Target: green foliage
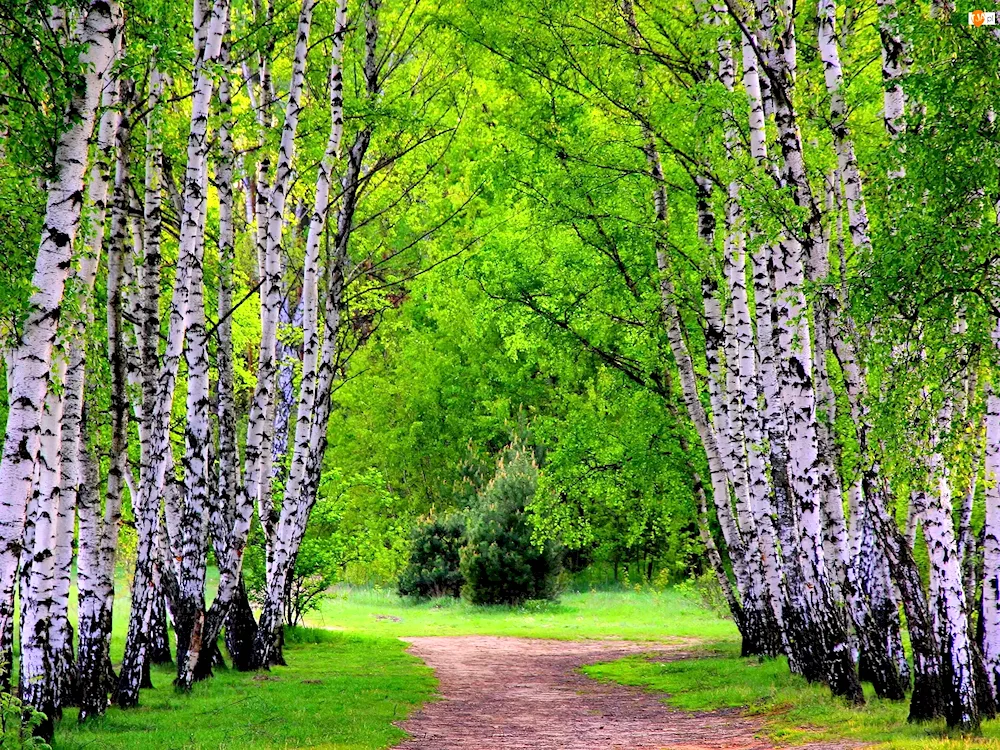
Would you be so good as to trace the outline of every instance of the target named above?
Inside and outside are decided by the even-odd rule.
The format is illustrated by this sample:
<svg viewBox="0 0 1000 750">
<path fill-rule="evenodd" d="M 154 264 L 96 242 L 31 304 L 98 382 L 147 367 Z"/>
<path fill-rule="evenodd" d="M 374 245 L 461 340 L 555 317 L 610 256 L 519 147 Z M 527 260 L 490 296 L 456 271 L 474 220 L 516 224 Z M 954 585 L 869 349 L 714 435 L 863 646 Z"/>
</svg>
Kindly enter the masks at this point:
<svg viewBox="0 0 1000 750">
<path fill-rule="evenodd" d="M 400 577 L 398 587 L 399 595 L 421 598 L 449 596 L 459 597 L 464 580 L 460 568 L 460 550 L 465 542 L 465 531 L 464 520 L 461 515 L 455 514 L 444 519 L 434 518 L 416 527 L 412 535 L 409 562 Z"/>
<path fill-rule="evenodd" d="M 338 580 L 339 568 L 335 552 L 327 540 L 308 534 L 300 547 L 290 579 L 283 616 L 285 624 L 291 626 L 301 625 L 306 614 L 317 609 L 331 586 Z M 244 554 L 243 575 L 249 599 L 259 604 L 265 600 L 267 591 L 266 560 L 262 534 L 259 528 L 255 526 Z"/>
<path fill-rule="evenodd" d="M 712 612 L 718 617 L 728 619 L 732 617 L 732 613 L 726 600 L 725 595 L 714 572 L 707 569 L 701 574 L 675 586 L 677 591 L 687 593 L 707 610 Z"/>
<path fill-rule="evenodd" d="M 285 617 L 288 625 L 301 625 L 303 616 L 316 608 L 334 583 L 383 584 L 396 580 L 406 562 L 410 541 L 410 531 L 417 519 L 413 509 L 401 498 L 387 489 L 383 475 L 376 470 L 346 476 L 335 468 L 323 473 L 317 502 L 312 511 L 306 533 L 295 563 Z M 265 545 L 260 528 L 255 524 L 244 554 L 243 572 L 249 595 L 253 601 L 262 601 L 266 592 Z"/>
<path fill-rule="evenodd" d="M 594 379 L 592 397 L 566 396 L 567 416 L 564 420 L 538 419 L 540 437 L 552 446 L 529 511 L 539 539 L 553 539 L 585 559 L 612 570 L 616 580 L 650 583 L 662 573 L 672 582 L 683 581 L 700 568 L 702 556 L 690 479 L 691 454 L 680 449 L 673 435 L 665 434 L 661 400 L 653 394 L 620 388 L 620 380 L 607 372 Z"/>
<path fill-rule="evenodd" d="M 462 594 L 473 604 L 519 604 L 527 600 L 552 598 L 555 594 L 556 577 L 560 568 L 557 547 L 551 542 L 536 543 L 526 509 L 534 496 L 538 481 L 538 469 L 533 455 L 522 448 L 515 448 L 499 464 L 497 474 L 468 510 L 467 531 L 468 542 L 461 550 L 461 572 L 465 580 Z"/>
<path fill-rule="evenodd" d="M 307 538 L 303 542 L 296 557 L 295 566 L 285 606 L 285 623 L 294 626 L 301 625 L 305 614 L 316 609 L 329 588 L 337 579 L 338 572 L 335 554 L 321 539 Z"/>
<path fill-rule="evenodd" d="M 50 746 L 40 738 L 34 736 L 34 730 L 41 725 L 45 718 L 44 714 L 22 704 L 17 697 L 9 693 L 0 693 L 0 747 L 4 750 L 50 750 Z"/>
<path fill-rule="evenodd" d="M 348 475 L 335 468 L 324 473 L 318 502 L 312 512 L 306 538 L 320 540 L 329 547 L 331 558 L 338 571 L 338 579 L 345 582 L 383 584 L 395 580 L 405 564 L 411 529 L 418 515 L 404 498 L 390 490 L 382 473 L 375 469 Z"/>
</svg>

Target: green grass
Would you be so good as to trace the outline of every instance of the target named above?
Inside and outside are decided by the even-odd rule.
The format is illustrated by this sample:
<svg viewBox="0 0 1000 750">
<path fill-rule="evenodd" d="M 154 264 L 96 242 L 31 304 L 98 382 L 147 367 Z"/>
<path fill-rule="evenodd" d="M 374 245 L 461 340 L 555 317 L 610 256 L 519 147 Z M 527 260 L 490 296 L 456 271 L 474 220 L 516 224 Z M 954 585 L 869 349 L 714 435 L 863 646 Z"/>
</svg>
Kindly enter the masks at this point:
<svg viewBox="0 0 1000 750">
<path fill-rule="evenodd" d="M 214 679 L 196 685 L 190 695 L 178 694 L 171 686 L 172 668 L 157 668 L 152 676 L 156 689 L 142 692 L 142 707 L 125 712 L 113 707 L 103 718 L 78 725 L 75 710 L 68 711 L 56 731 L 54 750 L 107 749 L 177 750 L 183 748 L 322 748 L 342 750 L 370 750 L 389 747 L 405 736 L 394 724 L 433 695 L 435 683 L 431 671 L 405 652 L 402 642 L 388 638 L 308 630 L 292 633 L 285 652 L 289 666 L 273 668 L 270 673 L 252 674 L 218 669 Z"/>
<path fill-rule="evenodd" d="M 796 744 L 825 740 L 851 740 L 874 744 L 885 750 L 957 750 L 961 748 L 1000 748 L 1000 721 L 985 722 L 982 739 L 946 738 L 943 721 L 919 726 L 906 723 L 907 704 L 878 700 L 866 685 L 867 706 L 857 709 L 832 696 L 826 687 L 810 684 L 790 673 L 784 659 L 764 661 L 740 658 L 735 644 L 725 643 L 706 647 L 703 658 L 669 662 L 659 662 L 641 656 L 585 667 L 584 673 L 594 678 L 635 686 L 666 694 L 665 701 L 672 706 L 691 711 L 739 708 L 763 721 L 767 735 L 780 744 Z"/>
<path fill-rule="evenodd" d="M 405 651 L 399 637 L 430 635 L 495 635 L 560 639 L 617 638 L 641 641 L 689 640 L 693 649 L 702 649 L 704 658 L 662 664 L 639 656 L 584 668 L 589 676 L 666 693 L 668 704 L 685 710 L 741 709 L 763 721 L 765 733 L 778 743 L 791 745 L 824 740 L 855 740 L 889 750 L 950 750 L 1000 747 L 1000 722 L 987 722 L 982 739 L 945 738 L 942 723 L 917 726 L 906 724 L 907 704 L 877 701 L 869 692 L 868 706 L 857 710 L 830 696 L 829 691 L 790 674 L 784 659 L 763 662 L 738 657 L 738 634 L 733 624 L 704 608 L 689 591 L 607 590 L 563 594 L 557 602 L 532 602 L 520 607 L 475 607 L 461 601 L 411 602 L 385 590 L 341 587 L 305 620 L 309 630 L 296 630 L 285 651 L 289 665 L 259 676 L 218 669 L 215 679 L 195 686 L 192 695 L 178 695 L 171 686 L 173 671 L 168 667 L 154 671 L 155 690 L 143 691 L 141 708 L 126 713 L 112 707 L 104 718 L 79 727 L 71 710 L 57 728 L 56 749 L 298 748 L 307 747 L 370 750 L 389 747 L 404 736 L 395 724 L 434 694 L 433 674 Z M 113 658 L 120 659 L 128 614 L 128 599 L 117 601 Z"/>
<path fill-rule="evenodd" d="M 721 619 L 698 604 L 690 595 L 674 590 L 660 592 L 623 590 L 562 594 L 557 602 L 530 602 L 520 607 L 478 607 L 456 600 L 416 603 L 401 599 L 392 592 L 341 587 L 305 620 L 308 626 L 401 637 L 432 635 L 489 635 L 563 639 L 614 638 L 652 641 L 676 638 L 697 638 L 713 640 L 735 639 L 739 636 L 732 622 Z"/>
<path fill-rule="evenodd" d="M 212 680 L 196 685 L 190 695 L 179 694 L 172 688 L 173 668 L 156 668 L 152 676 L 156 689 L 143 691 L 140 708 L 124 712 L 112 706 L 105 717 L 79 726 L 75 710 L 68 710 L 56 730 L 55 750 L 101 749 L 274 748 L 308 747 L 365 750 L 390 747 L 405 735 L 394 724 L 433 696 L 435 682 L 431 671 L 404 651 L 403 636 L 479 634 L 568 639 L 583 638 L 624 638 L 649 641 L 688 638 L 732 639 L 736 628 L 700 607 L 690 596 L 680 592 L 616 591 L 564 594 L 557 603 L 531 602 L 522 607 L 475 607 L 459 601 L 412 603 L 386 591 L 343 587 L 307 619 L 308 630 L 296 630 L 285 648 L 288 665 L 257 676 L 221 669 Z M 112 658 L 121 659 L 128 617 L 128 596 L 116 600 Z M 123 580 L 117 590 L 128 591 Z"/>
</svg>

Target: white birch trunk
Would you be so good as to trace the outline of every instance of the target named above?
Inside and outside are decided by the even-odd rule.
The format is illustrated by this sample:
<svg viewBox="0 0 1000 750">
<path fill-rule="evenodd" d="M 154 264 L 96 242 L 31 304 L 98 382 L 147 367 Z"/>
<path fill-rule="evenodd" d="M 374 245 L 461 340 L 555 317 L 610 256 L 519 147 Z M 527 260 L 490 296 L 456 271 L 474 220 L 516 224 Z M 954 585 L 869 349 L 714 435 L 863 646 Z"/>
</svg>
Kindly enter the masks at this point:
<svg viewBox="0 0 1000 750">
<path fill-rule="evenodd" d="M 906 102 L 902 80 L 908 69 L 910 64 L 907 46 L 898 27 L 899 12 L 895 0 L 878 0 L 879 16 L 879 31 L 881 40 L 882 76 L 885 88 L 883 99 L 883 118 L 885 129 L 891 141 L 896 141 L 905 130 L 905 110 Z M 905 177 L 905 167 L 901 162 L 896 168 L 889 171 L 890 180 Z"/>
<path fill-rule="evenodd" d="M 281 145 L 274 183 L 269 189 L 266 207 L 266 223 L 258 200 L 258 231 L 263 225 L 267 232 L 257 234 L 262 241 L 262 331 L 256 386 L 248 420 L 242 496 L 226 534 L 226 552 L 220 560 L 220 585 L 205 627 L 205 637 L 213 643 L 240 585 L 242 553 L 250 526 L 252 509 L 256 503 L 268 550 L 266 566 L 269 581 L 274 559 L 273 505 L 270 496 L 270 478 L 271 441 L 273 437 L 277 366 L 276 358 L 277 332 L 281 302 L 281 242 L 285 205 L 295 153 L 295 139 L 301 107 L 300 101 L 304 84 L 310 31 L 315 0 L 304 0 L 299 15 L 292 75 L 282 132 Z M 336 80 L 337 101 L 341 101 L 340 64 L 346 27 L 345 6 L 341 2 L 337 11 L 331 81 Z M 315 301 L 315 279 L 319 234 L 311 254 L 307 239 L 304 297 L 311 295 Z M 326 177 L 326 194 L 321 196 L 318 182 L 317 199 L 328 205 L 330 166 L 325 158 L 320 167 L 320 182 Z M 290 475 L 286 489 L 282 515 L 287 511 L 293 497 L 294 486 Z M 330 131 L 339 133 L 342 127 L 342 116 L 335 113 Z M 253 657 L 247 657 L 246 665 L 266 666 L 266 655 L 262 661 L 255 662 Z M 303 390 L 310 381 L 307 366 L 303 367 Z M 224 534 L 216 530 L 217 547 Z M 309 349 L 309 335 L 307 330 L 305 345 L 307 354 Z M 303 301 L 308 315 L 309 299 Z M 331 97 L 336 96 L 331 83 Z"/>
<path fill-rule="evenodd" d="M 737 183 L 730 185 L 726 211 L 727 237 L 725 252 L 725 271 L 729 300 L 727 319 L 727 381 L 730 400 L 729 408 L 738 462 L 745 467 L 748 486 L 748 505 L 753 518 L 754 540 L 749 541 L 750 547 L 757 546 L 764 580 L 765 594 L 770 604 L 776 636 L 783 633 L 783 597 L 778 547 L 772 515 L 771 486 L 767 473 L 763 427 L 756 361 L 757 352 L 748 301 L 746 257 Z M 772 643 L 768 645 L 772 651 L 780 647 L 780 643 Z"/>
<path fill-rule="evenodd" d="M 261 300 L 261 341 L 257 367 L 257 383 L 248 419 L 244 474 L 247 494 L 259 505 L 262 525 L 268 531 L 271 512 L 271 499 L 265 491 L 268 475 L 266 462 L 271 452 L 275 392 L 277 335 L 281 300 L 281 238 L 284 221 L 285 204 L 291 176 L 307 59 L 309 36 L 316 0 L 303 0 L 298 19 L 295 50 L 275 177 L 268 191 L 268 200 L 262 216 L 258 213 L 258 229 L 264 228 Z"/>
<path fill-rule="evenodd" d="M 113 675 L 110 657 L 111 626 L 114 595 L 114 559 L 117 548 L 123 475 L 127 470 L 125 459 L 127 422 L 125 384 L 121 377 L 121 342 L 116 333 L 122 323 L 116 309 L 118 303 L 117 276 L 108 275 L 108 352 L 112 376 L 112 455 L 104 513 L 101 508 L 96 460 L 89 449 L 84 429 L 86 370 L 86 348 L 81 337 L 74 345 L 67 386 L 67 403 L 64 415 L 64 483 L 78 498 L 76 505 L 79 522 L 78 597 L 77 698 L 81 720 L 104 713 Z M 100 247 L 98 238 L 103 238 L 103 219 L 88 261 L 93 264 L 92 275 L 96 275 Z M 118 222 L 123 216 L 118 206 Z M 105 180 L 102 193 L 108 193 Z M 112 151 L 109 139 L 107 153 Z"/>
<path fill-rule="evenodd" d="M 190 691 L 194 678 L 194 671 L 202 645 L 202 631 L 204 626 L 207 541 L 206 515 L 209 507 L 209 485 L 210 413 L 208 343 L 203 286 L 203 273 L 199 263 L 192 266 L 190 305 L 190 322 L 188 328 L 186 353 L 187 373 L 187 419 L 184 482 L 179 522 L 180 561 L 178 567 L 178 596 L 173 617 L 178 646 L 176 687 Z"/>
<path fill-rule="evenodd" d="M 787 417 L 788 465 L 802 543 L 799 557 L 805 584 L 801 592 L 807 605 L 802 611 L 809 621 L 801 623 L 804 647 L 812 654 L 803 665 L 806 678 L 826 680 L 833 692 L 860 703 L 864 699 L 851 656 L 846 630 L 833 603 L 823 545 L 822 489 L 824 472 L 818 434 L 811 339 L 803 290 L 805 259 L 826 256 L 820 216 L 808 180 L 801 139 L 793 105 L 795 40 L 794 14 L 781 13 L 782 25 L 773 25 L 773 16 L 760 19 L 775 48 L 768 64 L 775 107 L 775 123 L 783 162 L 780 177 L 805 215 L 801 228 L 784 237 L 774 258 L 777 361 L 780 380 L 779 394 Z"/>
<path fill-rule="evenodd" d="M 255 639 L 252 663 L 258 667 L 266 666 L 274 656 L 280 630 L 288 579 L 304 533 L 309 514 L 316 498 L 325 447 L 332 389 L 339 349 L 339 331 L 342 317 L 343 297 L 348 249 L 358 197 L 363 162 L 371 140 L 371 131 L 363 128 L 357 135 L 351 148 L 342 184 L 343 192 L 337 223 L 336 239 L 330 266 L 327 270 L 327 299 L 322 350 L 317 367 L 312 411 L 306 424 L 297 420 L 290 476 L 268 563 L 267 593 Z M 379 87 L 376 57 L 379 32 L 377 15 L 380 2 L 376 0 L 366 0 L 365 5 L 365 56 L 363 68 L 368 97 L 373 100 L 378 96 Z M 342 95 L 338 75 L 331 79 L 331 106 L 338 104 Z M 340 139 L 338 120 L 334 111 L 331 139 Z M 338 9 L 338 20 L 344 17 Z"/>
<path fill-rule="evenodd" d="M 952 417 L 952 407 L 949 397 L 940 410 L 932 442 L 932 453 L 930 459 L 931 479 L 937 488 L 923 494 L 926 504 L 922 511 L 923 530 L 931 566 L 931 590 L 936 594 L 939 616 L 944 676 L 951 684 L 945 705 L 945 711 L 949 726 L 971 731 L 977 729 L 980 722 L 975 684 L 973 644 L 969 630 L 968 607 L 952 517 L 953 508 L 949 474 L 940 446 L 941 435 L 949 429 Z"/>
<path fill-rule="evenodd" d="M 244 540 L 235 527 L 236 519 L 253 515 L 252 501 L 242 495 L 238 449 L 231 311 L 235 257 L 234 198 L 232 186 L 234 162 L 233 128 L 229 75 L 224 75 L 218 88 L 222 120 L 219 133 L 220 153 L 216 168 L 219 202 L 219 241 L 220 267 L 218 275 L 218 345 L 216 349 L 218 376 L 218 485 L 209 513 L 209 528 L 220 572 L 220 589 L 205 618 L 204 641 L 212 653 L 222 621 L 226 623 L 226 644 L 234 667 L 243 670 L 249 667 L 249 653 L 252 647 L 253 616 L 242 609 L 231 616 L 233 601 L 242 593 L 244 601 L 246 596 L 241 577 L 241 553 Z M 195 671 L 195 679 L 209 676 L 213 663 L 203 650 Z M 236 504 L 242 501 L 246 507 L 240 513 Z M 247 212 L 248 225 L 252 219 L 252 209 Z"/>
<path fill-rule="evenodd" d="M 988 680 L 995 696 L 1000 694 L 1000 396 L 991 384 L 987 393 L 985 422 L 986 434 L 984 473 L 986 508 L 983 551 L 982 638 L 983 657 Z M 994 345 L 1000 348 L 1000 319 L 993 332 Z"/>
<path fill-rule="evenodd" d="M 83 179 L 88 161 L 88 146 L 94 127 L 102 87 L 106 83 L 122 21 L 117 4 L 103 1 L 87 4 L 78 39 L 84 46 L 82 84 L 70 104 L 66 129 L 59 138 L 55 154 L 57 176 L 48 184 L 48 198 L 41 240 L 35 263 L 29 311 L 14 352 L 4 450 L 0 466 L 0 635 L 0 686 L 10 685 L 11 645 L 7 640 L 14 614 L 14 587 L 26 510 L 38 450 L 40 425 L 64 289 L 71 264 L 73 244 L 79 226 L 83 197 Z"/>
<path fill-rule="evenodd" d="M 29 526 L 21 568 L 20 668 L 19 673 L 20 695 L 25 703 L 44 713 L 49 721 L 57 721 L 57 695 L 49 636 L 50 620 L 54 604 L 53 600 L 54 554 L 56 516 L 60 503 L 60 426 L 62 418 L 63 400 L 60 393 L 65 381 L 66 364 L 64 356 L 59 355 L 51 374 L 44 412 L 41 419 L 39 448 L 32 500 L 29 504 Z"/>
<path fill-rule="evenodd" d="M 801 548 L 787 468 L 787 428 L 785 412 L 780 399 L 778 371 L 775 351 L 774 306 L 771 265 L 772 248 L 761 242 L 752 259 L 757 329 L 756 356 L 763 406 L 762 418 L 768 439 L 772 490 L 774 494 L 773 505 L 767 509 L 769 517 L 777 512 L 778 522 L 777 535 L 783 554 L 779 569 L 783 575 L 782 598 L 788 603 L 789 611 L 796 621 L 804 621 L 801 611 L 808 605 L 801 598 L 802 585 L 800 568 L 792 551 Z M 768 159 L 765 125 L 765 101 L 762 84 L 766 77 L 760 75 L 758 57 L 748 37 L 743 35 L 744 88 L 748 96 L 751 155 L 759 166 L 778 180 L 778 174 Z M 793 628 L 783 627 L 782 634 L 784 647 L 792 672 L 802 673 L 801 649 Z M 762 33 L 760 39 L 770 40 L 770 33 Z M 761 50 L 770 58 L 769 46 Z"/>
<path fill-rule="evenodd" d="M 169 428 L 177 372 L 191 312 L 189 305 L 192 263 L 200 265 L 203 246 L 200 236 L 206 199 L 207 126 L 213 87 L 213 68 L 221 59 L 223 37 L 228 26 L 229 0 L 215 0 L 210 14 L 202 21 L 208 25 L 204 47 L 195 62 L 195 77 L 183 194 L 183 213 L 167 346 L 157 374 L 156 393 L 152 403 L 143 405 L 147 442 L 143 446 L 138 497 L 135 502 L 138 539 L 137 562 L 128 637 L 115 700 L 122 707 L 136 706 L 146 657 L 147 625 L 157 582 L 155 567 L 158 506 L 163 493 L 167 467 L 171 452 Z"/>
<path fill-rule="evenodd" d="M 362 164 L 370 142 L 371 133 L 363 129 L 356 137 L 350 152 L 344 180 L 344 192 L 338 217 L 336 245 L 333 250 L 332 265 L 327 270 L 327 298 L 322 349 L 317 368 L 313 410 L 305 424 L 297 422 L 292 467 L 280 517 L 275 525 L 268 570 L 266 599 L 263 606 L 254 646 L 253 665 L 259 668 L 266 666 L 272 658 L 279 634 L 289 575 L 303 537 L 309 514 L 316 499 L 330 411 L 330 401 L 339 351 L 339 333 L 343 309 L 343 297 L 347 254 L 362 171 Z M 369 33 L 369 59 L 373 56 L 377 36 Z M 299 440 L 300 428 L 304 431 L 304 439 Z M 375 10 L 369 6 L 368 14 Z"/>
<path fill-rule="evenodd" d="M 978 424 L 968 417 L 974 410 L 979 387 L 978 370 L 973 367 L 965 386 L 964 407 L 962 411 L 963 419 L 968 427 L 972 452 L 968 476 L 960 507 L 959 518 L 958 553 L 961 561 L 966 598 L 971 613 L 977 590 L 975 576 L 977 544 L 972 527 L 972 517 L 975 496 L 977 491 L 979 474 L 982 467 L 983 450 L 982 437 L 982 424 Z"/>
<path fill-rule="evenodd" d="M 820 55 L 823 62 L 826 88 L 830 97 L 831 127 L 838 160 L 838 172 L 843 181 L 843 194 L 848 210 L 848 228 L 853 246 L 860 249 L 870 247 L 868 215 L 862 189 L 862 181 L 849 128 L 847 110 L 843 92 L 843 71 L 840 59 L 836 23 L 836 0 L 821 0 L 818 7 L 818 39 Z"/>
</svg>

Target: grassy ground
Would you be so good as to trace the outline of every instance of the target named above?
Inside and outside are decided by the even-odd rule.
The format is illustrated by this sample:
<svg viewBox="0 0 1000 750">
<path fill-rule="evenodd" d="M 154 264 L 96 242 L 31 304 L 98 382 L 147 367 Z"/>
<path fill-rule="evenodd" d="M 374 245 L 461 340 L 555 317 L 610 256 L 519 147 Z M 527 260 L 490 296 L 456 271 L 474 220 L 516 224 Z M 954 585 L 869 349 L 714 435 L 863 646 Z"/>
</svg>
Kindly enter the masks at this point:
<svg viewBox="0 0 1000 750">
<path fill-rule="evenodd" d="M 671 638 L 700 638 L 714 641 L 737 638 L 737 631 L 731 622 L 719 618 L 699 605 L 691 596 L 675 591 L 601 591 L 562 594 L 557 602 L 530 602 L 524 607 L 477 607 L 457 600 L 417 603 L 408 602 L 387 591 L 348 589 L 339 590 L 305 619 L 309 626 L 394 636 L 453 635 L 498 635 L 557 639 L 616 638 L 636 640 L 667 640 Z"/>
<path fill-rule="evenodd" d="M 565 594 L 558 603 L 530 603 L 523 607 L 474 607 L 461 602 L 410 603 L 384 591 L 344 588 L 307 619 L 308 630 L 298 630 L 285 649 L 288 665 L 257 676 L 218 669 L 215 679 L 196 685 L 191 695 L 179 695 L 172 689 L 173 668 L 156 668 L 152 676 L 156 689 L 143 692 L 139 710 L 123 711 L 112 707 L 104 718 L 78 726 L 75 710 L 69 710 L 56 730 L 55 750 L 99 749 L 288 748 L 308 747 L 365 750 L 391 747 L 403 734 L 393 725 L 434 694 L 434 677 L 418 660 L 405 653 L 399 636 L 466 634 L 508 635 L 570 639 L 616 637 L 644 640 L 661 640 L 678 637 L 734 638 L 736 632 L 730 622 L 722 621 L 679 592 L 599 592 Z M 127 596 L 116 600 L 112 657 L 117 663 L 123 652 L 129 605 Z M 123 581 L 117 590 L 128 591 Z"/>
<path fill-rule="evenodd" d="M 740 659 L 737 645 L 725 643 L 705 649 L 705 658 L 666 663 L 635 657 L 583 668 L 590 677 L 641 687 L 665 694 L 668 705 L 688 710 L 740 708 L 761 719 L 768 735 L 780 744 L 801 744 L 809 741 L 832 740 L 853 740 L 863 743 L 875 743 L 880 750 L 952 750 L 974 748 L 1000 748 L 1000 720 L 985 723 L 982 739 L 945 738 L 943 722 L 926 725 L 906 724 L 907 704 L 877 700 L 866 685 L 867 706 L 860 709 L 850 707 L 843 701 L 832 697 L 825 687 L 807 684 L 803 679 L 790 674 L 784 658 L 761 663 L 755 659 Z"/>
<path fill-rule="evenodd" d="M 417 706 L 432 697 L 435 682 L 429 669 L 407 654 L 397 639 L 308 630 L 293 634 L 285 653 L 289 666 L 274 668 L 270 673 L 246 674 L 220 669 L 213 680 L 196 685 L 191 695 L 178 695 L 170 685 L 173 673 L 169 667 L 157 669 L 152 676 L 156 689 L 142 692 L 142 707 L 127 712 L 112 708 L 104 718 L 81 725 L 76 723 L 76 710 L 69 711 L 57 729 L 54 750 L 107 749 L 177 750 L 191 748 L 249 749 L 262 748 L 323 748 L 329 750 L 369 750 L 389 747 L 405 735 L 392 723 L 403 719 Z"/>
<path fill-rule="evenodd" d="M 497 635 L 562 639 L 615 638 L 646 640 L 698 639 L 706 653 L 703 659 L 663 664 L 637 657 L 586 668 L 590 676 L 668 693 L 667 703 L 690 711 L 739 707 L 760 718 L 767 734 L 781 744 L 843 739 L 879 744 L 886 750 L 948 750 L 1000 747 L 1000 722 L 986 723 L 982 740 L 942 739 L 942 725 L 912 726 L 905 723 L 906 705 L 871 700 L 865 708 L 856 710 L 831 697 L 824 687 L 808 685 L 790 674 L 783 659 L 764 663 L 739 658 L 735 626 L 702 607 L 691 594 L 678 591 L 597 591 L 563 594 L 557 603 L 531 603 L 522 607 L 474 607 L 459 601 L 411 603 L 387 591 L 342 588 L 306 619 L 311 630 L 299 630 L 285 651 L 289 665 L 262 676 L 219 670 L 213 680 L 196 686 L 192 696 L 179 695 L 171 688 L 172 668 L 157 669 L 153 676 L 157 689 L 143 692 L 141 709 L 125 712 L 112 708 L 106 717 L 81 727 L 70 710 L 58 728 L 55 750 L 79 749 L 291 748 L 308 747 L 368 750 L 391 747 L 403 735 L 393 724 L 434 694 L 433 675 L 415 659 L 406 654 L 398 637 L 426 635 Z M 128 612 L 127 598 L 117 602 L 113 657 L 120 660 Z"/>
</svg>

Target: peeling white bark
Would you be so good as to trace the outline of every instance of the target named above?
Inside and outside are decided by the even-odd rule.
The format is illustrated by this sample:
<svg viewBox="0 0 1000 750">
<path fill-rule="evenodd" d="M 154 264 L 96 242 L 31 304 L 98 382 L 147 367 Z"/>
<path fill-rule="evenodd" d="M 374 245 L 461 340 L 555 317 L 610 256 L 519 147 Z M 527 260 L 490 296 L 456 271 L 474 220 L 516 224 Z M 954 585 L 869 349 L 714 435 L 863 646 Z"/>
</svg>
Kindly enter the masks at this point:
<svg viewBox="0 0 1000 750">
<path fill-rule="evenodd" d="M 203 48 L 196 57 L 194 87 L 183 190 L 183 207 L 180 237 L 167 344 L 157 374 L 156 393 L 152 403 L 143 406 L 148 438 L 142 449 L 138 498 L 134 504 L 137 518 L 138 550 L 129 632 L 115 701 L 124 706 L 136 705 L 146 656 L 147 626 L 158 574 L 155 568 L 159 503 L 164 490 L 167 469 L 171 456 L 169 429 L 177 372 L 191 314 L 190 297 L 193 265 L 200 266 L 203 247 L 201 232 L 206 201 L 207 126 L 214 83 L 214 68 L 221 61 L 223 38 L 228 25 L 229 0 L 215 0 L 210 12 L 202 21 L 208 25 Z M 196 40 L 201 31 L 195 29 Z"/>
<path fill-rule="evenodd" d="M 995 695 L 1000 693 L 1000 396 L 992 385 L 988 391 L 986 406 L 986 443 L 984 464 L 986 509 L 983 554 L 984 560 L 982 608 L 983 628 L 983 657 L 988 679 Z M 1000 319 L 993 332 L 994 345 L 1000 348 Z"/>
<path fill-rule="evenodd" d="M 932 441 L 932 452 L 929 463 L 934 490 L 921 494 L 926 505 L 921 510 L 924 534 L 931 566 L 931 591 L 936 594 L 945 676 L 950 680 L 951 686 L 946 703 L 946 715 L 949 725 L 971 730 L 980 726 L 973 663 L 973 643 L 969 630 L 968 607 L 952 517 L 953 508 L 949 472 L 943 456 L 940 443 L 942 436 L 950 427 L 952 416 L 952 404 L 947 400 L 940 410 Z"/>
<path fill-rule="evenodd" d="M 29 311 L 14 351 L 10 385 L 10 400 L 3 454 L 0 464 L 0 632 L 4 641 L 0 646 L 0 685 L 10 685 L 11 645 L 8 641 L 14 613 L 14 586 L 26 511 L 39 444 L 39 431 L 64 289 L 70 268 L 73 244 L 78 229 L 84 196 L 83 179 L 88 161 L 88 146 L 95 124 L 97 108 L 115 52 L 116 42 L 121 30 L 121 14 L 115 1 L 97 0 L 88 4 L 79 31 L 79 40 L 84 47 L 82 83 L 70 103 L 66 128 L 58 140 L 55 156 L 57 176 L 49 182 L 44 224 L 32 281 L 34 291 L 29 302 Z"/>
</svg>

